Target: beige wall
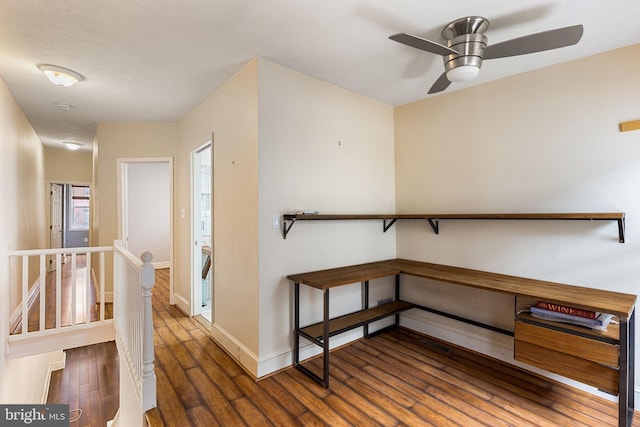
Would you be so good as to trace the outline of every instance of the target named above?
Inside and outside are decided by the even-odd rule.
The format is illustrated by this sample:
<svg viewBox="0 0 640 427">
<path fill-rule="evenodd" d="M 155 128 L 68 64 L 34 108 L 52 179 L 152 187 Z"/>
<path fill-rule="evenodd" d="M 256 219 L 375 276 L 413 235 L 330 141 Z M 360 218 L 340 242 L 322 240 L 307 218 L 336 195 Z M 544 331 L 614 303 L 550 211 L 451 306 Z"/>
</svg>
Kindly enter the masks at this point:
<svg viewBox="0 0 640 427">
<path fill-rule="evenodd" d="M 285 275 L 304 270 L 392 257 L 395 253 L 395 232 L 383 234 L 379 223 L 297 225 L 285 242 L 280 230 L 272 228 L 272 216 L 310 208 L 336 212 L 394 212 L 393 129 L 393 108 L 260 59 L 251 62 L 217 91 L 180 121 L 176 217 L 185 212 L 184 219 L 177 219 L 177 302 L 190 299 L 190 216 L 190 153 L 214 135 L 213 165 L 214 187 L 214 335 L 253 375 L 260 376 L 291 364 L 291 289 Z M 335 300 L 335 310 L 350 311 L 360 306 L 359 289 L 349 288 Z M 320 315 L 317 296 L 309 295 L 312 304 L 318 308 L 306 311 L 305 319 Z M 373 290 L 374 296 L 390 292 L 388 284 L 382 283 Z"/>
<path fill-rule="evenodd" d="M 92 151 L 73 151 L 63 148 L 55 148 L 47 147 L 44 150 L 45 176 L 46 181 L 61 183 L 90 183 L 92 179 Z"/>
<path fill-rule="evenodd" d="M 621 122 L 639 118 L 640 78 L 640 44 L 627 48 L 485 84 L 396 108 L 395 117 L 397 210 L 401 212 L 483 213 L 488 212 L 599 212 L 622 211 L 627 213 L 627 243 L 619 244 L 616 222 L 541 222 L 441 221 L 439 235 L 434 235 L 425 223 L 398 223 L 398 256 L 566 283 L 638 294 L 637 278 L 640 274 L 640 197 L 640 132 L 619 133 L 617 125 Z M 510 299 L 488 297 L 448 286 L 430 303 L 461 315 L 511 326 L 513 314 Z M 463 333 L 453 339 L 464 340 Z M 487 343 L 494 338 L 481 337 Z M 435 324 L 447 322 L 436 318 Z"/>
<path fill-rule="evenodd" d="M 177 236 L 175 252 L 177 256 L 176 287 L 178 304 L 189 305 L 192 279 L 190 267 L 191 241 L 191 204 L 190 199 L 191 153 L 210 139 L 215 134 L 213 149 L 213 254 L 214 311 L 215 321 L 213 333 L 234 356 L 247 366 L 253 366 L 258 350 L 258 118 L 257 61 L 252 61 L 219 89 L 183 118 L 179 124 L 179 144 L 176 200 Z"/>
<path fill-rule="evenodd" d="M 117 185 L 118 179 L 117 158 L 140 158 L 175 157 L 177 144 L 177 123 L 148 123 L 110 122 L 98 124 L 96 136 L 96 152 L 100 152 L 96 158 L 94 176 L 94 188 L 99 188 L 94 204 L 94 211 L 99 220 L 99 225 L 94 221 L 94 239 L 93 246 L 111 246 L 118 237 L 118 217 L 120 204 L 117 198 Z M 112 288 L 112 258 L 109 256 L 105 265 L 105 281 L 110 292 Z"/>
<path fill-rule="evenodd" d="M 45 210 L 44 199 L 45 189 L 43 147 L 33 129 L 2 81 L 0 81 L 0 100 L 2 108 L 0 133 L 2 153 L 1 157 L 2 167 L 0 171 L 2 184 L 0 198 L 0 227 L 2 250 L 45 248 Z M 11 282 L 11 289 L 7 289 L 8 278 L 4 278 L 1 284 L 4 295 L 0 298 L 3 302 L 8 302 L 12 310 L 20 302 L 19 289 L 19 282 Z M 30 283 L 35 282 L 36 276 L 30 277 Z M 3 273 L 7 272 L 8 268 L 2 268 Z M 3 256 L 2 263 L 6 262 Z"/>
<path fill-rule="evenodd" d="M 395 206 L 393 134 L 393 111 L 391 107 L 264 60 L 259 61 L 259 236 L 260 252 L 259 263 L 260 281 L 259 286 L 260 310 L 259 329 L 260 343 L 258 376 L 291 364 L 293 317 L 292 285 L 285 277 L 290 274 L 395 257 L 395 229 L 383 234 L 381 221 L 297 223 L 284 241 L 280 229 L 272 228 L 272 217 L 301 210 L 317 210 L 323 213 L 393 213 Z M 332 290 L 332 314 L 346 313 L 360 309 L 360 284 Z M 321 292 L 303 289 L 303 325 L 320 320 L 322 315 Z M 372 284 L 371 303 L 393 295 L 391 281 L 383 280 Z M 332 340 L 332 345 L 359 337 L 360 330 Z M 318 348 L 304 347 L 303 354 L 307 355 Z"/>
<path fill-rule="evenodd" d="M 91 184 L 93 175 L 92 166 L 92 151 L 73 151 L 63 148 L 44 147 L 44 169 L 45 179 L 47 183 L 82 184 Z M 45 227 L 50 224 L 50 198 L 45 190 Z M 50 233 L 46 233 L 46 246 L 50 247 Z M 94 189 L 92 195 L 96 194 Z"/>
<path fill-rule="evenodd" d="M 30 358 L 27 364 L 20 360 L 7 361 L 5 358 L 9 315 L 20 300 L 19 276 L 13 274 L 20 266 L 14 263 L 9 264 L 6 251 L 14 249 L 32 249 L 45 247 L 45 186 L 43 148 L 32 127 L 8 90 L 4 82 L 0 79 L 0 183 L 0 244 L 0 403 L 41 403 L 42 395 L 47 371 L 50 365 L 52 355 L 41 355 Z M 30 282 L 34 283 L 37 273 L 30 276 Z M 56 352 L 58 357 L 62 352 Z"/>
</svg>

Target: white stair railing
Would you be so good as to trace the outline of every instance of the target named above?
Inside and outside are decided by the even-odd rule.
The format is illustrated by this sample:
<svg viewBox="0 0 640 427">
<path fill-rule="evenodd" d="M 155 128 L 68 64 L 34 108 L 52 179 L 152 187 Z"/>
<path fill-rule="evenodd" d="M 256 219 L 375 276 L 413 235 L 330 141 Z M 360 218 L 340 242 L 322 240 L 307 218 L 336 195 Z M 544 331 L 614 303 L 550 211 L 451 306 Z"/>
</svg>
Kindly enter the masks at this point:
<svg viewBox="0 0 640 427">
<path fill-rule="evenodd" d="M 151 263 L 152 253 L 144 252 L 139 259 L 128 251 L 120 240 L 114 243 L 114 320 L 116 340 L 121 357 L 120 370 L 120 411 L 118 416 L 120 420 L 142 420 L 144 412 L 156 406 L 156 380 L 154 364 L 153 330 L 151 290 L 155 282 L 155 269 Z M 139 405 L 132 405 L 131 399 L 127 400 L 126 396 L 130 395 L 132 390 Z"/>
<path fill-rule="evenodd" d="M 17 250 L 8 251 L 10 271 L 10 283 L 19 284 L 18 304 L 10 315 L 9 358 L 13 358 L 109 341 L 114 339 L 112 320 L 106 317 L 105 266 L 105 255 L 113 250 L 113 246 L 52 249 Z M 94 278 L 92 267 L 92 256 L 98 260 L 99 279 Z M 30 316 L 38 316 L 38 322 L 30 322 Z M 36 298 L 39 302 L 38 312 L 34 310 Z M 97 306 L 97 316 L 91 320 Z M 68 297 L 63 298 L 64 292 L 69 292 Z M 49 301 L 55 294 L 55 301 Z M 69 309 L 63 312 L 63 306 Z"/>
</svg>

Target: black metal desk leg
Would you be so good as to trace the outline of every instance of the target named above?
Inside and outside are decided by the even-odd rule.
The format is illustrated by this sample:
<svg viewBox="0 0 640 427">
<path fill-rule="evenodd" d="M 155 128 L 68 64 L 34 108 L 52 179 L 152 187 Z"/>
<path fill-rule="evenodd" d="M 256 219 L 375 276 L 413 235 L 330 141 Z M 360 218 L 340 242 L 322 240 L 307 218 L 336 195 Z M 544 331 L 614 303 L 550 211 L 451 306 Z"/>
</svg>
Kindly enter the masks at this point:
<svg viewBox="0 0 640 427">
<path fill-rule="evenodd" d="M 620 318 L 620 358 L 619 381 L 619 421 L 618 425 L 621 427 L 628 427 L 632 425 L 634 406 L 634 389 L 635 377 L 634 361 L 635 353 L 635 309 L 628 319 Z"/>
<path fill-rule="evenodd" d="M 400 300 L 400 274 L 395 275 L 395 301 L 396 301 Z M 395 327 L 399 326 L 400 322 L 400 314 L 396 314 L 395 317 Z"/>
<path fill-rule="evenodd" d="M 629 387 L 630 393 L 629 398 L 630 414 L 631 418 L 629 424 L 632 424 L 635 407 L 635 394 L 635 354 L 636 356 L 635 347 L 635 308 L 630 317 L 628 326 L 629 332 L 629 345 L 628 356 L 630 361 L 629 368 Z"/>
<path fill-rule="evenodd" d="M 368 309 L 369 307 L 369 281 L 367 280 L 368 281 L 363 281 L 361 284 L 362 290 L 361 295 L 362 293 L 362 309 Z M 369 338 L 369 325 L 368 323 L 363 326 L 363 334 L 365 338 Z"/>
<path fill-rule="evenodd" d="M 294 340 L 293 363 L 294 367 L 299 365 L 299 343 L 300 315 L 300 283 L 295 281 L 294 286 Z"/>
<path fill-rule="evenodd" d="M 324 289 L 324 309 L 323 332 L 323 370 L 324 382 L 323 386 L 328 389 L 329 385 L 329 318 L 329 289 Z"/>
</svg>

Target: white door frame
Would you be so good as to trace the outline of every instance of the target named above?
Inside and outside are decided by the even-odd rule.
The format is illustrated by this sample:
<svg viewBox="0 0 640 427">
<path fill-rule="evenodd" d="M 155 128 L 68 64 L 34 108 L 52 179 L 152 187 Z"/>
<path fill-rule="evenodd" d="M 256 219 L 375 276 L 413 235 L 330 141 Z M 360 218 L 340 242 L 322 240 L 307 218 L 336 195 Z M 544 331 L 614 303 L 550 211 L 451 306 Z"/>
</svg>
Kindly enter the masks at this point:
<svg viewBox="0 0 640 427">
<path fill-rule="evenodd" d="M 212 138 L 191 151 L 190 197 L 191 205 L 191 266 L 190 270 L 191 296 L 191 306 L 190 315 L 195 316 L 202 313 L 202 246 L 200 228 L 200 221 L 195 220 L 200 218 L 201 206 L 201 200 L 194 196 L 201 193 L 200 188 L 200 152 L 209 146 L 211 147 L 211 156 L 213 160 L 213 135 Z M 215 270 L 213 264 L 214 257 L 213 246 L 213 185 L 211 185 L 211 196 L 212 214 L 211 218 L 212 238 L 212 260 L 210 284 L 210 288 L 213 292 Z M 212 170 L 212 182 L 213 180 L 213 168 Z M 213 305 L 211 308 L 213 317 Z"/>
<path fill-rule="evenodd" d="M 161 163 L 168 164 L 169 168 L 169 195 L 170 249 L 169 262 L 170 266 L 169 285 L 169 304 L 175 305 L 174 286 L 173 282 L 174 272 L 174 265 L 173 261 L 174 257 L 173 251 L 174 247 L 174 227 L 173 208 L 174 204 L 173 195 L 173 186 L 174 180 L 173 161 L 173 157 L 143 157 L 141 158 L 117 158 L 117 239 L 122 240 L 127 248 L 126 236 L 128 224 L 127 225 L 128 201 L 127 192 L 128 188 L 127 165 L 131 163 Z"/>
<path fill-rule="evenodd" d="M 51 184 L 69 185 L 76 186 L 82 186 L 90 188 L 90 196 L 93 200 L 94 194 L 93 187 L 91 183 L 79 181 L 57 180 L 45 180 L 45 189 L 46 229 L 46 238 L 47 246 L 50 247 L 50 232 L 49 228 L 51 219 L 50 216 L 51 212 L 50 199 L 50 188 Z M 92 231 L 92 223 L 90 220 L 89 231 L 89 235 L 90 243 L 91 245 Z M 91 218 L 93 215 L 93 203 L 90 206 L 90 212 Z"/>
<path fill-rule="evenodd" d="M 50 190 L 52 184 L 79 186 L 85 186 L 90 188 L 90 196 L 91 200 L 90 207 L 90 217 L 93 218 L 93 211 L 94 207 L 93 203 L 94 193 L 93 187 L 91 183 L 79 181 L 57 180 L 48 180 L 45 181 L 45 203 L 46 237 L 45 241 L 49 249 L 51 246 L 51 235 L 50 231 L 51 219 L 51 203 Z M 89 230 L 89 245 L 92 245 L 93 231 L 93 221 L 90 219 Z M 48 268 L 53 267 L 54 256 L 48 256 L 47 259 Z M 65 218 L 63 213 L 63 234 L 66 230 L 64 227 Z M 63 195 L 63 210 L 66 202 Z M 64 245 L 64 235 L 63 237 L 63 247 Z"/>
<path fill-rule="evenodd" d="M 64 184 L 56 183 L 50 183 L 49 186 L 50 191 L 49 218 L 49 233 L 50 237 L 49 244 L 49 248 L 64 248 L 64 233 L 65 229 L 64 224 Z M 59 187 L 59 197 L 57 194 L 54 199 L 54 190 Z M 54 243 L 54 234 L 60 234 L 56 237 Z M 59 198 L 60 199 L 54 203 L 55 198 Z"/>
<path fill-rule="evenodd" d="M 47 184 L 49 197 L 48 198 L 48 213 L 47 217 L 48 227 L 47 226 L 48 232 L 47 247 L 53 249 L 63 248 L 64 246 L 65 229 L 64 220 L 64 204 L 65 200 L 64 193 L 65 184 L 50 182 Z M 47 271 L 54 271 L 56 267 L 55 261 L 55 256 L 51 255 L 47 255 Z M 58 210 L 54 206 L 54 186 L 60 188 L 60 197 Z M 56 219 L 59 214 L 60 218 Z M 55 234 L 57 237 L 53 238 Z"/>
</svg>

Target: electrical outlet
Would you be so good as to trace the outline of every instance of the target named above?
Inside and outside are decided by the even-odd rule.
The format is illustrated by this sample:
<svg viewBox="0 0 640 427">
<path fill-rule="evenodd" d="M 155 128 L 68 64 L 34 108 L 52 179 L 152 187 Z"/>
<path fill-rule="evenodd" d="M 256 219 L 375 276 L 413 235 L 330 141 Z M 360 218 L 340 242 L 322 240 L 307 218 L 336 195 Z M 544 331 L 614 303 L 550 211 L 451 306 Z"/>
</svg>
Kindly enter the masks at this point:
<svg viewBox="0 0 640 427">
<path fill-rule="evenodd" d="M 281 228 L 280 227 L 280 216 L 276 214 L 273 214 L 272 221 L 272 228 L 277 229 Z"/>
</svg>

